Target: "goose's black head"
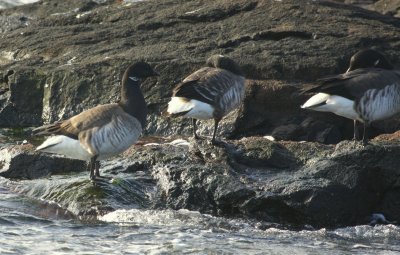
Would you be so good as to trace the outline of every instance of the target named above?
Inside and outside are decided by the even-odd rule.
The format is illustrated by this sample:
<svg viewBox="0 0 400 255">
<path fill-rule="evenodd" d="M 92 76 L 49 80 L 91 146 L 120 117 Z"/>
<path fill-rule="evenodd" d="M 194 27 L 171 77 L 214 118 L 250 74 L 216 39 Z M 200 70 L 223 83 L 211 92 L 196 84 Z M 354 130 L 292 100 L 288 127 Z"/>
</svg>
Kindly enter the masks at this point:
<svg viewBox="0 0 400 255">
<path fill-rule="evenodd" d="M 237 63 L 228 57 L 221 55 L 214 55 L 210 57 L 209 57 L 206 62 L 207 66 L 212 67 L 224 69 L 229 71 L 233 73 L 238 75 L 243 76 L 241 69 Z"/>
<path fill-rule="evenodd" d="M 371 49 L 364 49 L 366 50 L 361 50 L 356 53 L 352 56 L 350 61 L 350 65 L 347 71 L 347 72 L 361 68 L 379 68 L 391 70 L 393 67 L 392 65 L 386 58 L 383 54 L 375 50 Z"/>
<path fill-rule="evenodd" d="M 141 61 L 139 62 L 137 62 L 129 66 L 126 70 L 124 75 L 124 79 L 128 79 L 128 77 L 132 77 L 140 79 L 159 75 L 148 63 Z"/>
</svg>

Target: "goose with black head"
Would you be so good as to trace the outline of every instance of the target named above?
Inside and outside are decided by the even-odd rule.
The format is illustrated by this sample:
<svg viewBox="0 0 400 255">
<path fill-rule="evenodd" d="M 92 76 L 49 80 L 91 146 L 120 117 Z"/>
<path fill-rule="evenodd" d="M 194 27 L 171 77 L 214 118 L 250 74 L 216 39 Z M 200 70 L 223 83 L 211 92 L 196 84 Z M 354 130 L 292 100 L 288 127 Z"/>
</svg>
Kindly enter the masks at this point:
<svg viewBox="0 0 400 255">
<path fill-rule="evenodd" d="M 233 110 L 239 107 L 244 98 L 245 86 L 245 78 L 238 64 L 228 57 L 220 55 L 212 55 L 206 62 L 207 66 L 200 69 L 189 75 L 179 84 L 174 88 L 172 97 L 168 105 L 167 114 L 172 117 L 177 117 L 192 118 L 193 130 L 194 137 L 198 140 L 196 121 L 201 120 L 214 119 L 214 128 L 212 140 L 212 144 L 217 144 L 216 135 L 219 123 L 223 117 Z"/>
<path fill-rule="evenodd" d="M 116 155 L 124 151 L 137 141 L 143 130 L 146 124 L 147 108 L 146 103 L 140 88 L 140 81 L 145 78 L 158 75 L 148 63 L 144 62 L 138 62 L 128 67 L 123 75 L 121 91 L 121 97 L 120 102 L 101 105 L 95 107 L 87 110 L 66 120 L 59 121 L 55 123 L 37 128 L 33 130 L 33 135 L 52 135 L 35 149 L 42 152 L 61 154 L 71 158 L 89 161 L 88 168 L 90 172 L 90 179 L 93 180 L 100 177 L 99 171 L 100 165 L 99 160 L 105 159 Z"/>
<path fill-rule="evenodd" d="M 386 119 L 400 112 L 400 71 L 393 70 L 393 67 L 383 54 L 371 49 L 360 51 L 353 55 L 351 59 L 349 68 L 346 73 L 327 77 L 320 79 L 318 85 L 307 89 L 303 92 L 318 92 L 300 107 L 305 109 L 309 109 L 317 111 L 330 112 L 354 120 L 354 140 L 356 137 L 356 121 L 361 121 L 364 125 L 363 142 L 367 144 L 366 128 L 371 122 Z"/>
</svg>

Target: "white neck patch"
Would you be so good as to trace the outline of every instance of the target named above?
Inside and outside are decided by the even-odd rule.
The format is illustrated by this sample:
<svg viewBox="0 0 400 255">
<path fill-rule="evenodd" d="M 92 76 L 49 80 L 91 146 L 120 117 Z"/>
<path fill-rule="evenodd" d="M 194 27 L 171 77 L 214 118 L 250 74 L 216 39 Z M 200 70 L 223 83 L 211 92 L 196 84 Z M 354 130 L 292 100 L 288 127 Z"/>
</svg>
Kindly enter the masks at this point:
<svg viewBox="0 0 400 255">
<path fill-rule="evenodd" d="M 138 82 L 139 78 L 133 76 L 128 78 L 131 79 L 131 80 L 136 82 L 137 80 Z"/>
</svg>

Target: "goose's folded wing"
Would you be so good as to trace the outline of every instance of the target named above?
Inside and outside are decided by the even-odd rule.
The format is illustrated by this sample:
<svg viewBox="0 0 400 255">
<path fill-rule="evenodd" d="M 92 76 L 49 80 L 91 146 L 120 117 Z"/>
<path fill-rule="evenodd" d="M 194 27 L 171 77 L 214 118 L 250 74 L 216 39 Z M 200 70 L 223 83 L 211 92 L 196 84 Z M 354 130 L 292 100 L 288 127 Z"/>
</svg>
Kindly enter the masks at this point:
<svg viewBox="0 0 400 255">
<path fill-rule="evenodd" d="M 118 104 L 105 104 L 107 105 L 102 105 L 92 108 L 70 118 L 70 119 L 39 127 L 33 130 L 32 133 L 35 135 L 64 135 L 78 140 L 79 133 L 85 130 L 100 126 L 106 125 L 107 123 L 111 122 L 113 114 L 119 109 Z"/>
<path fill-rule="evenodd" d="M 400 80 L 400 76 L 399 72 L 389 70 L 374 68 L 366 68 L 362 69 L 359 69 L 339 75 L 329 76 L 318 80 L 320 84 L 311 88 L 304 90 L 304 92 L 325 93 L 337 95 L 352 99 L 360 98 L 367 90 L 372 89 L 381 89 L 389 85 L 395 84 L 399 84 Z"/>
<path fill-rule="evenodd" d="M 212 104 L 232 86 L 233 82 L 233 78 L 234 74 L 222 69 L 206 67 L 199 70 L 185 78 L 181 84 L 180 84 L 174 89 L 173 94 L 174 97 L 183 97 L 198 100 L 205 103 Z"/>
</svg>

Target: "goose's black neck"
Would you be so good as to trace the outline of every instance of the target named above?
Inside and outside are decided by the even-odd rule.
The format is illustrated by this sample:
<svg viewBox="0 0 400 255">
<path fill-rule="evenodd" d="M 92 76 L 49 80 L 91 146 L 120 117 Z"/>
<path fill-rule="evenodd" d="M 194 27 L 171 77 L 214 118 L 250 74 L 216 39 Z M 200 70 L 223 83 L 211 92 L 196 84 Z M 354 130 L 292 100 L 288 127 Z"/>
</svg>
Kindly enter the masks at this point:
<svg viewBox="0 0 400 255">
<path fill-rule="evenodd" d="M 123 109 L 124 111 L 133 116 L 139 120 L 143 129 L 146 124 L 147 110 L 147 106 L 143 95 L 140 88 L 140 79 L 135 77 L 129 77 L 125 74 L 122 82 L 121 95 L 121 99 L 119 104 Z"/>
</svg>

